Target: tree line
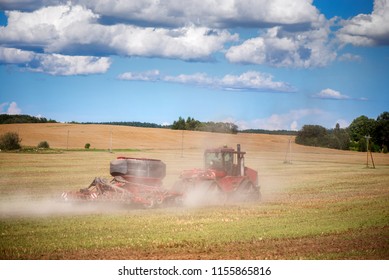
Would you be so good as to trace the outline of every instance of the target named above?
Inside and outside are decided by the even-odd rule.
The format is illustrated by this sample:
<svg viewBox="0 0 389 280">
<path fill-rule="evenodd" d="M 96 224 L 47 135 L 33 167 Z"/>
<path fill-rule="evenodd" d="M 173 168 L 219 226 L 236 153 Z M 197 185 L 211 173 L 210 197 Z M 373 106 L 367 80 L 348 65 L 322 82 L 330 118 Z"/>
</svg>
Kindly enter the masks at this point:
<svg viewBox="0 0 389 280">
<path fill-rule="evenodd" d="M 84 122 L 80 124 L 97 124 L 110 125 L 129 126 L 135 127 L 154 128 L 169 128 L 172 126 L 166 125 L 161 125 L 154 123 L 147 122 L 129 121 L 121 121 L 117 122 L 97 122 L 99 123 L 93 122 Z"/>
<path fill-rule="evenodd" d="M 28 115 L 16 115 L 0 114 L 0 124 L 5 124 L 24 123 L 56 123 L 56 121 L 51 119 L 47 119 L 43 117 L 36 117 Z"/>
<path fill-rule="evenodd" d="M 319 125 L 304 125 L 300 131 L 298 131 L 295 141 L 298 144 L 313 146 L 324 147 L 344 150 L 367 151 L 367 142 L 369 139 L 369 150 L 376 152 L 388 152 L 389 142 L 389 112 L 384 112 L 375 119 L 369 118 L 363 115 L 354 119 L 350 125 L 346 128 L 340 128 L 338 123 L 334 129 L 327 129 Z"/>
<path fill-rule="evenodd" d="M 185 119 L 181 117 L 176 121 L 174 121 L 172 127 L 171 125 L 171 129 L 176 130 L 184 130 L 201 131 L 221 133 L 226 133 L 237 134 L 238 132 L 238 126 L 232 123 L 226 122 L 201 122 L 193 118 L 189 117 L 185 120 Z"/>
</svg>

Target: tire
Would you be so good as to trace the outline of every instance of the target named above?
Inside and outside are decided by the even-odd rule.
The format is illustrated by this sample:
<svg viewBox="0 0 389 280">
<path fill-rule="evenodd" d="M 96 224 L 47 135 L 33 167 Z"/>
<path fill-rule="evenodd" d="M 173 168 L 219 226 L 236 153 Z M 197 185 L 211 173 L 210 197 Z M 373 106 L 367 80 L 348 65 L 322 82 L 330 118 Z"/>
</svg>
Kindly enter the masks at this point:
<svg viewBox="0 0 389 280">
<path fill-rule="evenodd" d="M 240 184 L 235 193 L 234 197 L 237 202 L 243 202 L 256 201 L 258 197 L 256 188 L 254 186 L 252 182 L 248 180 L 243 180 Z"/>
</svg>

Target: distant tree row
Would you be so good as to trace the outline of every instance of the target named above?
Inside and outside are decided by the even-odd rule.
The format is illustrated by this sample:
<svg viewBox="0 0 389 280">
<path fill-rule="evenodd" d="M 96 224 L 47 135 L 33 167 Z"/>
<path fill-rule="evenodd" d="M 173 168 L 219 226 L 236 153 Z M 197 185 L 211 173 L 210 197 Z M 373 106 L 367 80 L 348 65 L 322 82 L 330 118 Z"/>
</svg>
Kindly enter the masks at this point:
<svg viewBox="0 0 389 280">
<path fill-rule="evenodd" d="M 304 125 L 300 131 L 297 134 L 295 141 L 298 144 L 306 145 L 311 146 L 324 147 L 345 150 L 349 149 L 350 142 L 350 138 L 347 129 L 341 129 L 338 123 L 335 128 L 329 130 L 319 125 Z"/>
<path fill-rule="evenodd" d="M 204 131 L 209 132 L 226 133 L 230 133 L 234 134 L 238 133 L 238 126 L 232 123 L 226 122 L 228 123 L 220 122 L 201 122 L 193 118 L 189 117 L 185 120 L 184 118 L 180 117 L 179 118 L 176 122 L 175 120 L 173 124 L 170 129 L 177 130 L 181 130 Z"/>
<path fill-rule="evenodd" d="M 378 116 L 376 120 L 369 118 L 365 116 L 361 116 L 353 120 L 349 127 L 342 129 L 337 123 L 335 129 L 327 129 L 319 125 L 304 125 L 300 131 L 298 132 L 295 140 L 297 144 L 323 147 L 346 150 L 367 151 L 367 137 L 369 137 L 369 150 L 379 152 L 377 151 L 387 152 L 389 145 L 389 112 L 385 112 Z"/>
<path fill-rule="evenodd" d="M 136 127 L 155 128 L 169 128 L 172 126 L 161 125 L 154 123 L 145 122 L 131 121 L 124 121 L 122 122 L 98 122 L 100 123 L 92 122 L 84 122 L 81 124 L 97 124 L 112 125 L 129 126 Z M 73 123 L 75 123 L 74 121 Z"/>
<path fill-rule="evenodd" d="M 0 117 L 0 124 L 5 124 L 24 123 L 56 123 L 56 121 L 54 120 L 49 119 L 49 120 L 43 117 L 36 117 L 28 115 L 15 115 L 1 114 Z"/>
<path fill-rule="evenodd" d="M 261 134 L 265 134 L 282 135 L 290 135 L 294 136 L 297 135 L 298 132 L 297 131 L 289 130 L 275 130 L 257 129 L 247 129 L 245 130 L 240 130 L 238 131 L 244 133 Z"/>
</svg>

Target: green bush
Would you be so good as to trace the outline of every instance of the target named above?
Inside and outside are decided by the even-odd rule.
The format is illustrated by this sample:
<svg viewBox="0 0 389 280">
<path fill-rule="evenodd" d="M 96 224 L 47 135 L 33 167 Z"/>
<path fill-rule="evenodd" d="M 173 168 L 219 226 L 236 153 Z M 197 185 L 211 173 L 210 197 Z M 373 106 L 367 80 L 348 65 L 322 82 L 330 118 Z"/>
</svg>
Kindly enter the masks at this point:
<svg viewBox="0 0 389 280">
<path fill-rule="evenodd" d="M 37 148 L 44 149 L 49 149 L 50 147 L 48 142 L 46 141 L 42 141 L 38 144 Z"/>
<path fill-rule="evenodd" d="M 91 143 L 86 143 L 85 145 L 85 149 L 89 149 L 91 145 L 89 144 Z"/>
<path fill-rule="evenodd" d="M 21 143 L 21 139 L 18 134 L 19 133 L 13 132 L 9 132 L 4 134 L 0 137 L 0 149 L 3 150 L 16 150 L 21 148 L 20 141 Z"/>
</svg>

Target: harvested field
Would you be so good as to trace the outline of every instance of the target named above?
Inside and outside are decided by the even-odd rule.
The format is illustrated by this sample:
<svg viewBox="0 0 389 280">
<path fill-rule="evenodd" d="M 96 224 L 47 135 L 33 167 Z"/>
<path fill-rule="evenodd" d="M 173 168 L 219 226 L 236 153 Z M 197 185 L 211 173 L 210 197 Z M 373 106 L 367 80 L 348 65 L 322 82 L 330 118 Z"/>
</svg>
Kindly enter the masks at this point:
<svg viewBox="0 0 389 280">
<path fill-rule="evenodd" d="M 60 124 L 20 124 L 16 125 L 0 125 L 0 134 L 9 131 L 17 131 L 22 139 L 22 145 L 35 146 L 42 140 L 48 141 L 55 153 L 0 153 L 0 259 L 389 259 L 389 154 L 374 154 L 376 169 L 365 168 L 366 154 L 362 153 L 301 146 L 292 143 L 291 164 L 283 164 L 290 136 L 247 134 L 232 135 L 117 126 Z M 238 142 L 246 152 L 246 165 L 259 170 L 263 202 L 210 207 L 191 208 L 171 207 L 164 209 L 132 209 L 118 206 L 74 205 L 64 205 L 56 201 L 62 191 L 86 187 L 96 176 L 109 178 L 109 161 L 120 155 L 161 159 L 168 166 L 164 186 L 169 189 L 178 177 L 181 170 L 202 166 L 202 152 L 204 148 L 224 145 L 235 146 Z M 91 143 L 91 150 L 84 151 L 85 143 Z M 107 152 L 111 145 L 111 134 L 113 153 Z"/>
</svg>

